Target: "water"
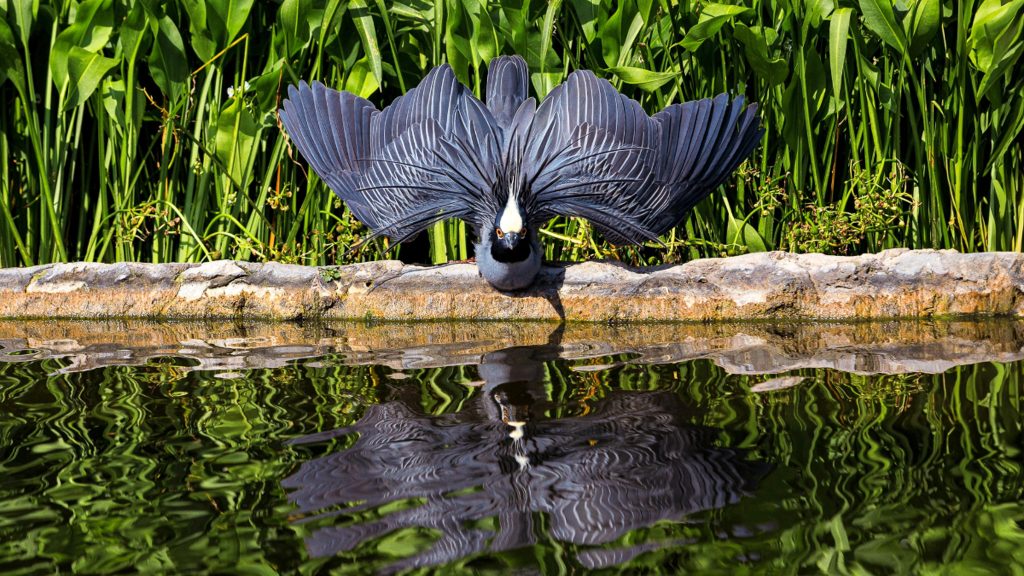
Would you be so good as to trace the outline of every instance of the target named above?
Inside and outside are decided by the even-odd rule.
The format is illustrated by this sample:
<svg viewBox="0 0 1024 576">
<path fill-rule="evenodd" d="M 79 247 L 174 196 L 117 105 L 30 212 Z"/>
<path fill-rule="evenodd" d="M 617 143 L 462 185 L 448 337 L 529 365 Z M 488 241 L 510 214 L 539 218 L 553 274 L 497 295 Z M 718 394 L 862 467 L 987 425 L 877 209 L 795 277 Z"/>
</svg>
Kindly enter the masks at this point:
<svg viewBox="0 0 1024 576">
<path fill-rule="evenodd" d="M 1024 514 L 1020 411 L 1024 330 L 1017 322 L 803 325 L 554 326 L 541 324 L 280 325 L 0 322 L 0 574 L 147 572 L 156 573 L 541 573 L 1021 573 L 1024 569 Z"/>
</svg>

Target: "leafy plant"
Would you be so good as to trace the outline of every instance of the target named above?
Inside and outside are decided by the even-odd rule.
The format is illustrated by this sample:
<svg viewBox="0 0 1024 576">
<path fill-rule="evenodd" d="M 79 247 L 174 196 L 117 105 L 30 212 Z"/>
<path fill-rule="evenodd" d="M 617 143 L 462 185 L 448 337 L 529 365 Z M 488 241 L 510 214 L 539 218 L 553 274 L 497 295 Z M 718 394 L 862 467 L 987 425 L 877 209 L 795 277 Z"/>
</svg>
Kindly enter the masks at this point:
<svg viewBox="0 0 1024 576">
<path fill-rule="evenodd" d="M 760 103 L 767 135 L 743 170 L 658 245 L 616 248 L 605 243 L 583 222 L 556 218 L 545 229 L 549 259 L 615 257 L 637 264 L 672 262 L 700 256 L 779 248 L 853 252 L 898 246 L 1020 251 L 1024 242 L 1024 75 L 1019 72 L 1024 39 L 1023 0 L 972 0 L 957 4 L 935 0 L 788 1 L 686 2 L 672 0 L 570 1 L 285 0 L 279 4 L 221 0 L 36 2 L 0 2 L 0 94 L 9 105 L 0 112 L 0 266 L 25 265 L 66 260 L 197 261 L 223 257 L 323 264 L 384 257 L 389 246 L 379 242 L 351 251 L 361 232 L 319 179 L 307 172 L 279 126 L 275 112 L 289 85 L 305 78 L 352 91 L 383 106 L 410 88 L 432 67 L 447 61 L 461 80 L 482 96 L 488 60 L 498 53 L 519 53 L 529 60 L 533 90 L 541 97 L 576 68 L 591 68 L 653 112 L 675 102 L 731 91 Z M 824 214 L 839 222 L 864 210 L 855 203 L 871 186 L 889 189 L 910 212 L 883 227 L 857 225 L 840 241 L 794 241 L 793 231 Z M 469 256 L 472 232 L 459 222 L 439 223 L 429 233 L 429 249 L 404 255 L 436 262 Z"/>
</svg>

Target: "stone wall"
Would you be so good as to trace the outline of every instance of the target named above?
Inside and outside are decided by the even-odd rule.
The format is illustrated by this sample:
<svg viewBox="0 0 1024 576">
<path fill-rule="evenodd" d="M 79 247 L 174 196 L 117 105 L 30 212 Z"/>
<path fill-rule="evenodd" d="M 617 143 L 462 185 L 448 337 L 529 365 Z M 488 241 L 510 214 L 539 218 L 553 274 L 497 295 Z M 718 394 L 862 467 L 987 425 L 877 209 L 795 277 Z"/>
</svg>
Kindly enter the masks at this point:
<svg viewBox="0 0 1024 576">
<path fill-rule="evenodd" d="M 462 319 L 467 320 L 673 321 L 678 320 L 916 318 L 985 315 L 1024 316 L 1024 255 L 1015 253 L 960 254 L 954 251 L 910 251 L 901 249 L 854 257 L 837 257 L 814 254 L 762 253 L 729 258 L 700 260 L 677 266 L 635 270 L 616 263 L 592 262 L 545 268 L 532 288 L 519 293 L 500 293 L 479 277 L 474 263 L 423 267 L 387 261 L 326 268 L 224 261 L 199 264 L 75 263 L 0 270 L 0 318 L 222 318 L 412 320 Z"/>
</svg>

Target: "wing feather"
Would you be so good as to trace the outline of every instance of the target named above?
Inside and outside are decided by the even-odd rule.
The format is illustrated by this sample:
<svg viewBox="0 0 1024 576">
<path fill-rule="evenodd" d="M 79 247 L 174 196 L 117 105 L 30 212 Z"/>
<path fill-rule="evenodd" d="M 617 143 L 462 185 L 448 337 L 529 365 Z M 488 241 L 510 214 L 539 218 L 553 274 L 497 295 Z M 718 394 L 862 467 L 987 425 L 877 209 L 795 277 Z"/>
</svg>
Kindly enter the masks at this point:
<svg viewBox="0 0 1024 576">
<path fill-rule="evenodd" d="M 709 161 L 716 151 L 726 150 L 726 146 L 721 146 L 720 133 L 723 125 L 723 121 L 728 105 L 728 96 L 723 93 L 713 99 L 710 103 L 710 109 L 708 115 L 708 121 L 704 136 L 701 140 L 700 152 L 695 162 L 694 172 L 706 174 Z"/>
<path fill-rule="evenodd" d="M 721 107 L 728 110 L 721 123 L 721 134 L 720 139 L 725 139 L 735 134 L 738 126 L 738 118 L 743 106 L 744 100 L 742 96 L 738 96 L 731 102 Z M 727 176 L 726 167 L 728 158 L 733 154 L 736 148 L 731 148 L 727 146 L 716 146 L 709 156 L 709 165 L 715 168 L 709 174 L 709 180 L 717 180 L 721 177 Z"/>
<path fill-rule="evenodd" d="M 499 172 L 500 130 L 492 114 L 455 77 L 448 65 L 436 67 L 417 86 L 378 113 L 369 102 L 348 93 L 331 90 L 318 83 L 290 88 L 280 114 L 285 128 L 308 163 L 349 206 L 355 216 L 370 227 L 374 236 L 386 235 L 401 241 L 440 220 L 457 217 L 478 221 L 480 213 L 494 210 L 488 178 Z"/>
<path fill-rule="evenodd" d="M 347 203 L 355 216 L 370 227 L 374 227 L 376 222 L 364 196 L 358 190 L 361 168 L 360 158 L 368 155 L 369 127 L 372 119 L 378 112 L 370 102 L 351 94 L 328 89 L 317 81 L 311 86 L 303 82 L 297 87 L 289 87 L 289 98 L 285 100 L 279 113 L 286 130 L 297 148 L 313 169 L 343 201 Z M 326 107 L 326 114 L 317 103 L 318 97 Z"/>
<path fill-rule="evenodd" d="M 530 175 L 526 201 L 532 220 L 543 222 L 555 215 L 586 217 L 613 243 L 639 243 L 655 239 L 680 222 L 691 207 L 712 192 L 752 151 L 762 136 L 754 104 L 743 113 L 743 99 L 720 95 L 715 98 L 673 105 L 651 118 L 638 103 L 619 93 L 611 84 L 586 71 L 577 71 L 552 91 L 535 112 L 522 152 L 524 171 Z"/>
</svg>

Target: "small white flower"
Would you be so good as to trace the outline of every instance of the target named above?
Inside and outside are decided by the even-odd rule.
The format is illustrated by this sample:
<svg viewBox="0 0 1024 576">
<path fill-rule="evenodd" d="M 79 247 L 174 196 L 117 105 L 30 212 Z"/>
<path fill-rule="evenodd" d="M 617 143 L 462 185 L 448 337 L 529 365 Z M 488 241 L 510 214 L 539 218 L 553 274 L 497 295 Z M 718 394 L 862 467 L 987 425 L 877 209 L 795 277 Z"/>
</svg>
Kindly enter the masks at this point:
<svg viewBox="0 0 1024 576">
<path fill-rule="evenodd" d="M 228 98 L 233 98 L 235 93 L 234 87 L 230 85 L 227 89 L 227 94 Z M 247 81 L 245 81 L 241 90 L 240 93 L 244 93 L 246 91 L 250 88 L 250 83 Z"/>
</svg>

